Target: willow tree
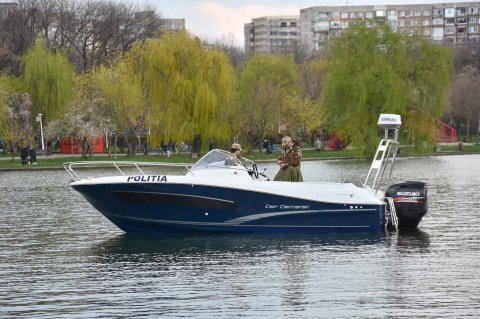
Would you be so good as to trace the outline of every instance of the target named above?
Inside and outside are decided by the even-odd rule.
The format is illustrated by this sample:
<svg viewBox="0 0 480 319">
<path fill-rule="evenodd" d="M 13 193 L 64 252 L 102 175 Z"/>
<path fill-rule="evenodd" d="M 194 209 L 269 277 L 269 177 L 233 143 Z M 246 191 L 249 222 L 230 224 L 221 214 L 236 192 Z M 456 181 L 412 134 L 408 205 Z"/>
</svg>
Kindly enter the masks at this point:
<svg viewBox="0 0 480 319">
<path fill-rule="evenodd" d="M 278 131 L 279 126 L 284 125 L 288 120 L 288 115 L 283 112 L 286 97 L 299 91 L 299 81 L 295 63 L 292 56 L 276 56 L 257 53 L 250 58 L 240 76 L 239 85 L 239 95 L 241 99 L 241 107 L 243 116 L 241 120 L 245 133 L 252 135 L 261 151 L 262 142 L 268 134 L 273 134 Z"/>
<path fill-rule="evenodd" d="M 46 48 L 42 40 L 38 39 L 34 44 L 22 58 L 21 67 L 22 79 L 26 90 L 32 96 L 33 104 L 32 116 L 42 113 L 47 124 L 49 120 L 60 118 L 67 110 L 66 106 L 72 99 L 74 95 L 73 86 L 73 81 L 75 73 L 74 69 L 68 60 L 65 54 L 60 51 L 52 52 Z"/>
<path fill-rule="evenodd" d="M 406 118 L 412 109 L 424 110 L 426 115 L 432 112 L 437 115 L 444 110 L 446 92 L 448 85 L 451 56 L 445 48 L 436 45 L 418 36 L 404 36 L 394 32 L 387 26 L 371 28 L 360 25 L 352 28 L 333 42 L 329 52 L 327 74 L 322 93 L 325 120 L 338 135 L 348 138 L 364 154 L 372 154 L 376 146 L 377 136 L 376 122 L 380 113 L 397 113 Z M 413 120 L 420 122 L 422 115 L 409 122 L 413 127 L 412 134 L 421 135 L 423 125 L 413 125 Z"/>
<path fill-rule="evenodd" d="M 200 136 L 203 140 L 212 139 L 219 141 L 230 140 L 231 132 L 229 120 L 232 109 L 232 99 L 235 87 L 235 73 L 226 56 L 216 48 L 209 48 L 203 47 L 199 39 L 182 32 L 164 33 L 160 39 L 151 39 L 143 43 L 137 43 L 127 57 L 137 73 L 142 76 L 142 85 L 148 108 L 147 117 L 153 143 L 176 141 L 188 141 Z"/>
<path fill-rule="evenodd" d="M 125 138 L 131 156 L 135 155 L 137 146 L 146 126 L 146 105 L 141 82 L 142 76 L 133 68 L 134 66 L 128 58 L 123 57 L 118 59 L 108 67 L 102 66 L 97 69 L 79 77 L 77 83 L 83 100 L 91 100 L 96 107 L 96 113 L 104 119 L 101 123 L 96 123 L 105 129 L 117 131 L 114 144 L 117 145 L 117 139 L 119 134 L 128 132 Z"/>
</svg>

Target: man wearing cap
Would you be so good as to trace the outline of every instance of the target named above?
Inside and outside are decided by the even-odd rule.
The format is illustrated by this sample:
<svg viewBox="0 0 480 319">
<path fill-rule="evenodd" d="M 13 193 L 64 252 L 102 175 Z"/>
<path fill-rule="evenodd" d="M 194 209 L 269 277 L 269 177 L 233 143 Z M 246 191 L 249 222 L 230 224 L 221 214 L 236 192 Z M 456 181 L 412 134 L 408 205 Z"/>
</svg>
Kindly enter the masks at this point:
<svg viewBox="0 0 480 319">
<path fill-rule="evenodd" d="M 225 162 L 225 165 L 230 166 L 238 166 L 240 163 L 240 152 L 242 151 L 241 146 L 240 144 L 235 143 L 231 145 L 230 154 L 227 158 Z"/>
<path fill-rule="evenodd" d="M 293 142 L 289 136 L 285 136 L 282 140 L 282 144 L 283 148 L 281 151 L 279 159 L 278 158 L 277 163 L 280 167 L 280 171 L 275 175 L 274 181 L 283 181 L 302 182 L 303 178 L 300 170 L 301 154 L 301 150 L 298 144 Z"/>
</svg>

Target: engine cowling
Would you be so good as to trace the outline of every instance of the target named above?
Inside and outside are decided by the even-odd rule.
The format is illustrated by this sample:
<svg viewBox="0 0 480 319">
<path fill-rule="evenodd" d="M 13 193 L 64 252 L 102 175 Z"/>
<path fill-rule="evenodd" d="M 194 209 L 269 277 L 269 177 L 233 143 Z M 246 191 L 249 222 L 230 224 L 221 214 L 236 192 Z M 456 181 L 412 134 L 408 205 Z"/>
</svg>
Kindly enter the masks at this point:
<svg viewBox="0 0 480 319">
<path fill-rule="evenodd" d="M 428 210 L 428 190 L 426 186 L 426 183 L 417 181 L 408 181 L 402 183 L 394 184 L 389 187 L 386 192 L 385 197 L 391 197 L 393 200 L 398 220 L 398 228 L 417 228 L 421 220 Z"/>
</svg>

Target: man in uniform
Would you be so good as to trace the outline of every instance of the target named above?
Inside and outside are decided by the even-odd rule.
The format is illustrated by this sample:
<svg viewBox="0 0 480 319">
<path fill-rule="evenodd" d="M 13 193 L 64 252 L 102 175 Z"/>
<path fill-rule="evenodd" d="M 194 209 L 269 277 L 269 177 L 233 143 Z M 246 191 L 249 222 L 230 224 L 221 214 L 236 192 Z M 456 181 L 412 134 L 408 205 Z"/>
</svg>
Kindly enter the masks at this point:
<svg viewBox="0 0 480 319">
<path fill-rule="evenodd" d="M 240 165 L 240 152 L 242 151 L 241 146 L 240 144 L 235 143 L 233 144 L 232 145 L 230 151 L 230 155 L 226 158 L 225 165 L 230 166 L 236 166 Z"/>
<path fill-rule="evenodd" d="M 282 144 L 283 148 L 281 151 L 280 156 L 277 162 L 280 168 L 279 172 L 275 175 L 274 181 L 284 181 L 301 182 L 303 181 L 303 177 L 300 170 L 301 156 L 302 156 L 300 147 L 299 147 L 298 143 L 294 143 L 289 136 L 285 136 L 282 140 Z"/>
</svg>

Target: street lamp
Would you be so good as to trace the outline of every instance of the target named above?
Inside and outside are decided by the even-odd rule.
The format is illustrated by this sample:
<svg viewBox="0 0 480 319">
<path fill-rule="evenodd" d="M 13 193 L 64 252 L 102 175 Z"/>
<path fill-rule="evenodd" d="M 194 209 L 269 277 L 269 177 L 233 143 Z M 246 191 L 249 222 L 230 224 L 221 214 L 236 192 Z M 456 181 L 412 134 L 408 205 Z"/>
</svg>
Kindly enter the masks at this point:
<svg viewBox="0 0 480 319">
<path fill-rule="evenodd" d="M 44 149 L 44 144 L 43 131 L 42 118 L 42 114 L 38 114 L 35 121 L 40 122 L 41 136 L 41 140 L 42 152 Z"/>
</svg>

